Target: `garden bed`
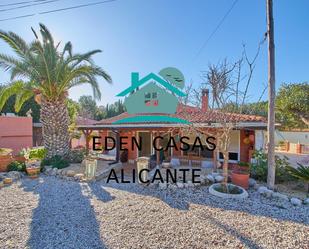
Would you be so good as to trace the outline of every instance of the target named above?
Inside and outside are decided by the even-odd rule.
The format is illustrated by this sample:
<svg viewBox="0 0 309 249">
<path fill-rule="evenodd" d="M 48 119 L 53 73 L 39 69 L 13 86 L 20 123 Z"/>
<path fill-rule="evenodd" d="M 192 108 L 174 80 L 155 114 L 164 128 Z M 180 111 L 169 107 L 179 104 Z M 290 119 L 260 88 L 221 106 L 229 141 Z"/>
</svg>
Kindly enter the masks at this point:
<svg viewBox="0 0 309 249">
<path fill-rule="evenodd" d="M 247 191 L 243 188 L 239 186 L 234 185 L 229 183 L 225 185 L 221 183 L 217 183 L 212 185 L 209 187 L 209 193 L 215 196 L 223 198 L 224 198 L 243 199 L 248 197 L 248 195 Z"/>
</svg>

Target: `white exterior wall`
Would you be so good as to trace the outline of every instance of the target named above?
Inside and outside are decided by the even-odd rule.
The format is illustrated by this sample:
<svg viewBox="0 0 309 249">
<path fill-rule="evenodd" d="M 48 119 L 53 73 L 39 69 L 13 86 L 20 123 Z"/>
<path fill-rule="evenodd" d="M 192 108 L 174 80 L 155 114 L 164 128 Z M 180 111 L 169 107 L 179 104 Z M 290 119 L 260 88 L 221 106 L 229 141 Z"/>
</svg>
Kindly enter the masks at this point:
<svg viewBox="0 0 309 249">
<path fill-rule="evenodd" d="M 258 150 L 265 150 L 266 148 L 267 139 L 266 132 L 265 130 L 255 130 L 255 149 Z"/>
<path fill-rule="evenodd" d="M 291 131 L 280 131 L 276 130 L 275 135 L 275 144 L 278 145 L 278 142 L 281 141 L 288 141 L 291 143 L 297 144 L 297 143 L 309 145 L 309 132 L 305 132 Z"/>
</svg>

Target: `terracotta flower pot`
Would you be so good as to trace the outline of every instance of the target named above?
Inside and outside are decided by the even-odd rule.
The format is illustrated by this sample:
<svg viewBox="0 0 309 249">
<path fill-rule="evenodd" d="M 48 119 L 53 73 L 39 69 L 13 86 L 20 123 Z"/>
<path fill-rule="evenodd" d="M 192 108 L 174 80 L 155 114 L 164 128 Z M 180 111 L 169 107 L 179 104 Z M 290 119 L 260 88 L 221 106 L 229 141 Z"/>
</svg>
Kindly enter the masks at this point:
<svg viewBox="0 0 309 249">
<path fill-rule="evenodd" d="M 236 172 L 232 172 L 231 179 L 233 184 L 243 187 L 244 189 L 248 189 L 249 187 L 249 173 L 240 172 L 234 171 Z"/>
<path fill-rule="evenodd" d="M 0 155 L 0 172 L 6 172 L 7 170 L 7 166 L 14 160 L 11 155 Z"/>
<path fill-rule="evenodd" d="M 26 171 L 29 177 L 32 178 L 37 178 L 39 174 L 41 169 L 40 166 L 40 161 L 31 161 L 29 162 L 30 161 L 26 162 Z"/>
<path fill-rule="evenodd" d="M 3 181 L 4 184 L 11 184 L 13 182 L 12 178 L 5 178 Z"/>
<path fill-rule="evenodd" d="M 30 178 L 37 178 L 39 173 L 40 173 L 40 169 L 39 167 L 37 168 L 26 168 L 27 173 Z"/>
<path fill-rule="evenodd" d="M 14 156 L 14 160 L 20 162 L 25 162 L 26 160 L 24 156 Z"/>
</svg>

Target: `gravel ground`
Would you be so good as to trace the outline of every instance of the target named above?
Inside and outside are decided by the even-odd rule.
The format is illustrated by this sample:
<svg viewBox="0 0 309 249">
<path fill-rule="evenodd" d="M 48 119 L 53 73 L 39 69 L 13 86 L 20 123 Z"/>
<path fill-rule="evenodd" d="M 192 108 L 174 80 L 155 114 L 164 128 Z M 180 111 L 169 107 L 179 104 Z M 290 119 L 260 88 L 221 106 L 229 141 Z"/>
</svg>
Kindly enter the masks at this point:
<svg viewBox="0 0 309 249">
<path fill-rule="evenodd" d="M 154 187 L 144 187 L 133 184 L 106 184 L 102 181 L 90 184 L 65 181 L 57 178 L 44 176 L 35 181 L 24 178 L 19 182 L 0 190 L 0 248 L 122 248 L 255 248 L 309 248 L 309 206 L 295 207 L 288 203 L 281 203 L 269 200 L 259 195 L 255 192 L 250 192 L 250 197 L 243 201 L 223 200 L 209 195 L 207 187 L 192 189 L 160 190 Z"/>
</svg>

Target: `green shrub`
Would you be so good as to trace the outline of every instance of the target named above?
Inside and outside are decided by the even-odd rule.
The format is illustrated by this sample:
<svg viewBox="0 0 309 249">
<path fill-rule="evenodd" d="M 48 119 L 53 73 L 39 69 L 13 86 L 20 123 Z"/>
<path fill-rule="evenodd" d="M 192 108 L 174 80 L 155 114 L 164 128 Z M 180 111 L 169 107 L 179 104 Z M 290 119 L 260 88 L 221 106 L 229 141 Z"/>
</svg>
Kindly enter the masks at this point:
<svg viewBox="0 0 309 249">
<path fill-rule="evenodd" d="M 42 160 L 46 157 L 47 151 L 45 148 L 40 147 L 38 148 L 34 148 L 30 150 L 30 153 L 29 158 L 32 159 Z"/>
<path fill-rule="evenodd" d="M 26 166 L 24 162 L 12 161 L 14 162 L 11 162 L 8 166 L 8 171 L 16 171 L 25 172 L 26 170 Z"/>
<path fill-rule="evenodd" d="M 50 158 L 47 158 L 43 159 L 41 165 L 42 167 L 47 166 L 51 166 L 53 168 L 62 169 L 68 167 L 70 165 L 69 161 L 65 159 L 58 155 L 54 156 Z"/>
<path fill-rule="evenodd" d="M 242 190 L 237 186 L 234 186 L 227 184 L 228 185 L 222 184 L 215 186 L 214 189 L 219 192 L 223 193 L 236 194 L 240 194 L 244 191 Z"/>
<path fill-rule="evenodd" d="M 268 167 L 267 158 L 267 154 L 262 151 L 256 151 L 253 156 L 256 160 L 256 163 L 252 163 L 250 169 L 250 174 L 254 179 L 259 180 L 265 182 L 267 181 Z M 288 161 L 288 159 L 285 155 L 282 159 L 278 156 L 275 156 L 275 167 L 276 165 L 275 179 L 276 183 L 280 183 L 295 180 L 295 177 L 291 176 L 287 170 L 290 165 Z"/>
<path fill-rule="evenodd" d="M 83 161 L 85 154 L 85 150 L 83 149 L 76 149 L 71 151 L 69 157 L 69 161 L 72 163 L 81 163 Z"/>
<path fill-rule="evenodd" d="M 287 167 L 289 174 L 296 178 L 301 180 L 308 184 L 308 194 L 309 192 L 309 166 L 305 166 L 297 162 L 298 166 L 297 168 L 294 168 L 290 166 Z"/>
<path fill-rule="evenodd" d="M 13 150 L 8 148 L 0 148 L 0 155 L 10 155 L 11 154 Z"/>
<path fill-rule="evenodd" d="M 27 160 L 42 160 L 46 157 L 47 153 L 47 150 L 45 148 L 41 147 L 36 147 L 38 148 L 25 148 L 20 151 L 19 154 L 20 155 L 24 156 L 26 159 Z"/>
<path fill-rule="evenodd" d="M 248 167 L 249 169 L 250 165 L 248 162 L 241 162 L 241 160 L 238 164 L 239 166 L 244 167 Z"/>
</svg>

